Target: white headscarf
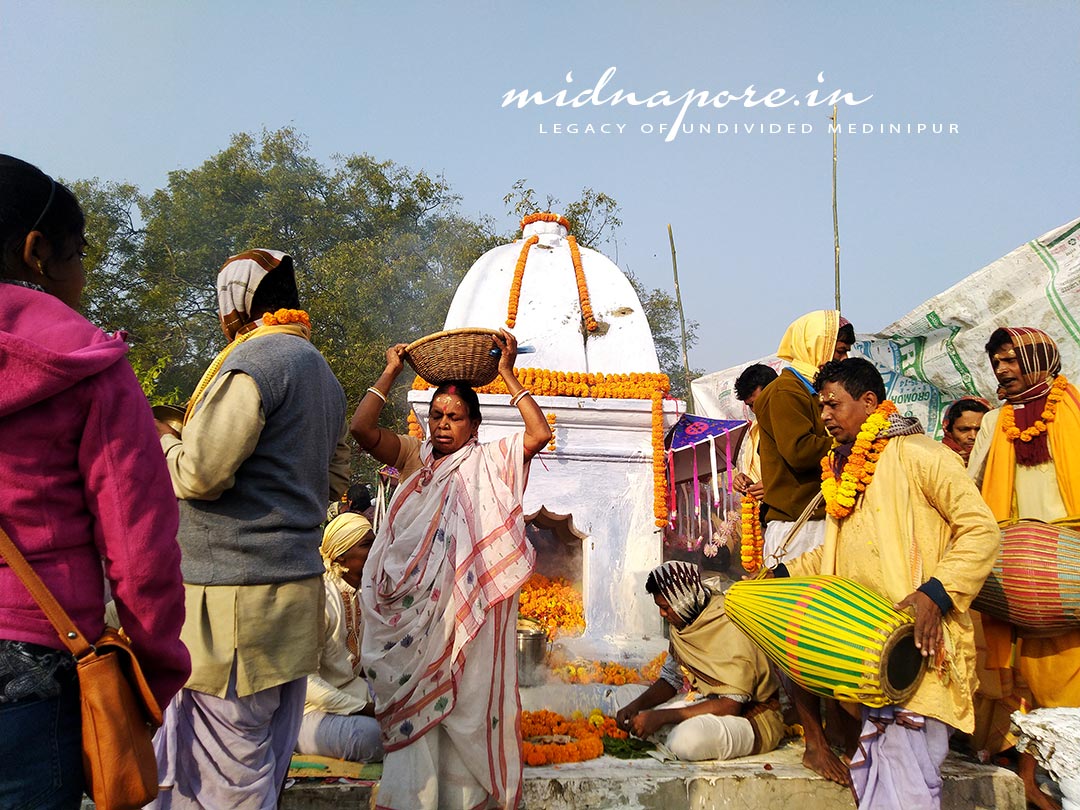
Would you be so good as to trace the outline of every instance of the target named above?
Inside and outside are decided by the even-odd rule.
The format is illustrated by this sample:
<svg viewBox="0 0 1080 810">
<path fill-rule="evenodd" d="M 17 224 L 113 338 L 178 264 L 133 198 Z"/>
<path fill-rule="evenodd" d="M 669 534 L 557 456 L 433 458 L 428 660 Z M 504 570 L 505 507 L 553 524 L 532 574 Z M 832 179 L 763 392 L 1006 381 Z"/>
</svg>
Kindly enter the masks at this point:
<svg viewBox="0 0 1080 810">
<path fill-rule="evenodd" d="M 218 273 L 217 282 L 218 310 L 224 326 L 231 340 L 240 329 L 251 321 L 252 300 L 259 285 L 271 271 L 294 273 L 291 256 L 281 251 L 262 249 L 253 249 L 229 258 Z"/>
</svg>

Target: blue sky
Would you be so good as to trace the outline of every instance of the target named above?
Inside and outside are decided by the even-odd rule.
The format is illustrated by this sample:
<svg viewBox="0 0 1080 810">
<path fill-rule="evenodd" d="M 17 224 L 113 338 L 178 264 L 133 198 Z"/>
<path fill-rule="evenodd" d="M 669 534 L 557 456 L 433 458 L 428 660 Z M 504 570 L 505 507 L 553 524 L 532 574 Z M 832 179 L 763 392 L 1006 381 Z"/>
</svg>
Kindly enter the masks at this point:
<svg viewBox="0 0 1080 810">
<path fill-rule="evenodd" d="M 1080 162 L 1080 3 L 1072 2 L 709 2 L 381 3 L 339 2 L 2 2 L 0 8 L 0 147 L 57 175 L 131 181 L 147 191 L 165 184 L 169 170 L 193 167 L 226 146 L 231 133 L 292 125 L 306 135 L 316 158 L 360 152 L 446 176 L 467 215 L 493 215 L 505 231 L 514 227 L 501 199 L 521 177 L 540 192 L 571 201 L 587 185 L 618 199 L 625 224 L 606 252 L 652 286 L 672 286 L 666 224 L 674 226 L 686 315 L 702 324 L 692 365 L 712 371 L 772 352 L 786 324 L 806 310 L 832 306 L 831 142 L 825 106 L 689 110 L 684 123 L 711 125 L 715 134 L 681 134 L 670 143 L 640 128 L 674 121 L 675 110 L 617 106 L 501 108 L 503 93 L 527 88 L 551 96 L 572 70 L 574 91 L 586 89 L 610 66 L 618 70 L 606 89 L 638 93 L 776 89 L 802 96 L 819 85 L 871 99 L 840 109 L 841 124 L 955 124 L 956 134 L 842 134 L 839 139 L 839 204 L 844 310 L 859 331 L 878 331 L 913 307 L 1033 237 L 1079 216 Z M 735 125 L 811 125 L 808 134 L 732 134 Z M 554 128 L 625 124 L 622 134 L 552 134 Z"/>
</svg>

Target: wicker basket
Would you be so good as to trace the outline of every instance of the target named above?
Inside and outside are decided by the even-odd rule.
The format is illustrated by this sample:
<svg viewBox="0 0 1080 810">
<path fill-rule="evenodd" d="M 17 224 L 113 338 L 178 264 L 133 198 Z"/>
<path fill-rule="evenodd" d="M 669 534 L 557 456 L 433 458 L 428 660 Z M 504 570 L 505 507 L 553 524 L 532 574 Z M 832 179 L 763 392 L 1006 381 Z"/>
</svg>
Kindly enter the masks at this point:
<svg viewBox="0 0 1080 810">
<path fill-rule="evenodd" d="M 419 376 L 429 383 L 437 386 L 449 381 L 462 381 L 474 388 L 489 384 L 498 376 L 499 354 L 491 354 L 495 346 L 491 337 L 500 335 L 496 330 L 469 327 L 442 331 L 426 336 L 408 345 L 406 349 L 406 359 Z"/>
</svg>

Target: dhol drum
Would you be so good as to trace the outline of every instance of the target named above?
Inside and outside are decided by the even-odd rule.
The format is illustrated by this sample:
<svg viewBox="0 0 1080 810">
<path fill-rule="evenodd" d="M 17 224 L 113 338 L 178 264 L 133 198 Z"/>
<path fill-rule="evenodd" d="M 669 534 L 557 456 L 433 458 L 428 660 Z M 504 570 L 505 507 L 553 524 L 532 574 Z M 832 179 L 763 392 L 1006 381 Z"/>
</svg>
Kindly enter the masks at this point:
<svg viewBox="0 0 1080 810">
<path fill-rule="evenodd" d="M 807 577 L 744 581 L 733 584 L 726 594 L 726 610 L 731 620 L 762 648 L 768 658 L 788 674 L 792 680 L 812 692 L 825 697 L 877 707 L 904 703 L 915 692 L 927 664 L 914 642 L 914 619 L 894 609 L 887 599 L 850 580 L 832 576 Z"/>
<path fill-rule="evenodd" d="M 973 607 L 998 619 L 1025 628 L 1039 630 L 1062 630 L 1080 626 L 1080 536 L 1075 521 L 1069 525 L 1051 524 L 1033 520 L 1021 520 L 1002 529 L 1002 549 L 987 580 L 973 603 Z"/>
</svg>

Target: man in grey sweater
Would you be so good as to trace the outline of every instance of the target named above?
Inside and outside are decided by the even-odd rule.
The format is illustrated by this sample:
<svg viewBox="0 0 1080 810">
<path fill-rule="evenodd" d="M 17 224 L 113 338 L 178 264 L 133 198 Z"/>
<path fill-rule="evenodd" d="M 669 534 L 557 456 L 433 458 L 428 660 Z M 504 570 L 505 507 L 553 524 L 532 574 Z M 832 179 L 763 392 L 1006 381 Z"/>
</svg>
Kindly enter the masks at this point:
<svg viewBox="0 0 1080 810">
<path fill-rule="evenodd" d="M 283 783 L 301 722 L 307 674 L 317 669 L 323 609 L 319 528 L 330 500 L 338 499 L 348 483 L 348 448 L 343 441 L 347 398 L 325 360 L 310 342 L 310 321 L 299 305 L 291 257 L 278 251 L 252 250 L 228 259 L 218 276 L 219 315 L 229 343 L 205 373 L 189 404 L 181 437 L 159 422 L 163 448 L 180 506 L 179 533 L 187 612 L 182 638 L 193 655 L 192 677 L 166 711 L 166 723 L 155 739 L 162 789 L 155 808 L 273 807 Z"/>
</svg>

